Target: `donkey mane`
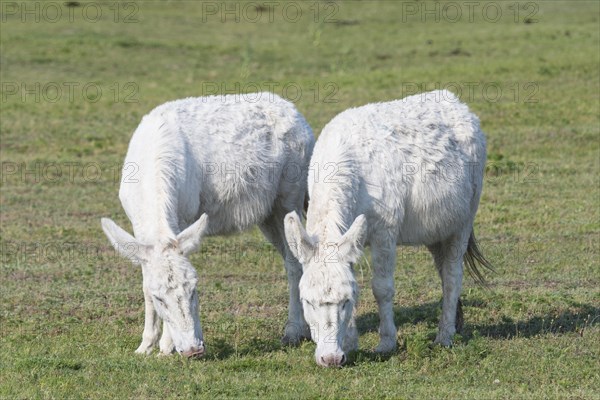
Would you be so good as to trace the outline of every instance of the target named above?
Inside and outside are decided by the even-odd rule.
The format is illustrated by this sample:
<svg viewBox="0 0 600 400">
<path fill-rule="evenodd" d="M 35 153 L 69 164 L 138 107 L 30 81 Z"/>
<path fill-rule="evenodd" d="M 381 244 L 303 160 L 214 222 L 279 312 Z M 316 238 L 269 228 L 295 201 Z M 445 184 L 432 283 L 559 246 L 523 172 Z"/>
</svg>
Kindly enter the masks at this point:
<svg viewBox="0 0 600 400">
<path fill-rule="evenodd" d="M 156 195 L 154 202 L 156 209 L 158 227 L 160 243 L 155 244 L 164 247 L 173 246 L 176 242 L 176 235 L 179 231 L 178 221 L 173 217 L 177 216 L 178 200 L 177 192 L 178 192 L 177 181 L 185 178 L 186 168 L 187 144 L 184 137 L 173 127 L 168 112 L 157 114 L 151 114 L 144 117 L 138 129 L 147 134 L 145 150 L 152 156 L 148 158 L 154 161 L 144 165 L 144 173 L 154 178 L 148 182 L 154 185 L 153 191 Z M 144 129 L 146 125 L 153 126 L 159 125 L 157 129 Z M 186 151 L 181 151 L 182 147 Z"/>
<path fill-rule="evenodd" d="M 309 184 L 309 193 L 310 201 L 314 204 L 308 209 L 307 218 L 307 231 L 316 236 L 319 241 L 325 242 L 338 240 L 348 228 L 353 221 L 353 210 L 357 200 L 357 189 L 360 184 L 357 171 L 357 166 L 352 153 L 341 146 L 331 146 L 328 153 L 331 160 L 336 160 L 335 164 L 318 160 L 313 160 L 313 168 L 309 172 L 308 182 L 315 182 L 314 186 Z M 318 142 L 316 146 L 327 146 L 327 143 Z M 334 186 L 328 182 L 335 182 Z"/>
</svg>

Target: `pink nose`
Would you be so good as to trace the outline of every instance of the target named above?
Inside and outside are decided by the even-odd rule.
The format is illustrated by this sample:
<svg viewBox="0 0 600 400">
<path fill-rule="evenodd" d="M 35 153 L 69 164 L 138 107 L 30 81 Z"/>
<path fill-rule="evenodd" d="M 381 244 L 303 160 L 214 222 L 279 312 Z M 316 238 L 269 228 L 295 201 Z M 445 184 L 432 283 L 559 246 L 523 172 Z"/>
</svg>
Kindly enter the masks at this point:
<svg viewBox="0 0 600 400">
<path fill-rule="evenodd" d="M 196 359 L 200 358 L 204 355 L 205 351 L 205 348 L 203 344 L 201 346 L 192 348 L 189 350 L 182 352 L 183 356 L 189 359 Z"/>
<path fill-rule="evenodd" d="M 322 355 L 320 359 L 322 367 L 323 366 L 330 367 L 334 366 L 336 367 L 340 367 L 345 364 L 346 360 L 346 356 L 342 353 L 343 354 L 330 354 L 323 356 Z"/>
</svg>

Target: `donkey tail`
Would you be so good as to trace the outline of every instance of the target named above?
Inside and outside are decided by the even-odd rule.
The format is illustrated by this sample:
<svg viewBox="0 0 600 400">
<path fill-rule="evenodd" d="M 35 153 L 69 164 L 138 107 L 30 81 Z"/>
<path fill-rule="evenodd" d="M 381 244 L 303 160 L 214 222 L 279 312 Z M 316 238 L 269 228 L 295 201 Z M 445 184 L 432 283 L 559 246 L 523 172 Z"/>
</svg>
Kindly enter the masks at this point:
<svg viewBox="0 0 600 400">
<path fill-rule="evenodd" d="M 308 209 L 309 203 L 309 198 L 308 189 L 305 193 L 302 212 L 302 216 L 306 221 Z"/>
<path fill-rule="evenodd" d="M 463 257 L 468 273 L 475 281 L 477 283 L 483 286 L 488 286 L 484 276 L 478 267 L 478 264 L 491 272 L 496 272 L 491 262 L 484 257 L 479 247 L 473 231 L 472 231 L 469 238 L 467 250 Z"/>
</svg>

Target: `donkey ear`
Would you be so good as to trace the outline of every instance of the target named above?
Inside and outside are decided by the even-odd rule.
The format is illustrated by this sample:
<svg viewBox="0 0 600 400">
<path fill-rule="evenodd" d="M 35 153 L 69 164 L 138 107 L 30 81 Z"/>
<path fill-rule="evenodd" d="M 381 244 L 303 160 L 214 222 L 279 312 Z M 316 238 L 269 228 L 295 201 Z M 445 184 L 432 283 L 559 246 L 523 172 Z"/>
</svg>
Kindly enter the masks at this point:
<svg viewBox="0 0 600 400">
<path fill-rule="evenodd" d="M 205 212 L 197 221 L 177 235 L 177 242 L 184 256 L 187 256 L 198 250 L 200 244 L 208 229 L 208 216 Z"/>
<path fill-rule="evenodd" d="M 294 256 L 301 264 L 305 264 L 315 254 L 315 245 L 304 228 L 297 213 L 294 210 L 285 216 L 284 221 L 285 234 L 287 242 L 291 251 Z"/>
<path fill-rule="evenodd" d="M 120 227 L 113 221 L 107 218 L 102 218 L 101 223 L 102 229 L 117 252 L 130 260 L 135 264 L 140 264 L 148 259 L 148 254 L 152 246 L 143 245 L 132 236 Z"/>
<path fill-rule="evenodd" d="M 338 249 L 340 261 L 345 262 L 354 263 L 358 261 L 362 253 L 362 246 L 363 246 L 367 231 L 367 223 L 364 215 L 359 215 L 352 224 L 346 233 L 342 237 L 338 243 Z"/>
</svg>

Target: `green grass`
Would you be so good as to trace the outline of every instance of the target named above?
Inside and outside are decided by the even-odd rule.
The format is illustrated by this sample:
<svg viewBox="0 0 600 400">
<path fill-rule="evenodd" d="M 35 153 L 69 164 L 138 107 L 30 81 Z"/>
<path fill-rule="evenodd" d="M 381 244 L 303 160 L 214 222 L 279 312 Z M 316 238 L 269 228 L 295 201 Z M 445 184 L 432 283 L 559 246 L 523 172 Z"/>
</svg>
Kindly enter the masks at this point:
<svg viewBox="0 0 600 400">
<path fill-rule="evenodd" d="M 256 11 L 240 3 L 240 23 L 208 13 L 201 3 L 156 1 L 132 3 L 92 3 L 83 19 L 84 3 L 70 10 L 63 2 L 2 2 L 1 47 L 1 139 L 0 398 L 391 398 L 535 398 L 600 398 L 597 390 L 600 379 L 599 146 L 599 3 L 594 1 L 521 2 L 517 23 L 510 2 L 492 2 L 502 8 L 503 15 L 495 24 L 482 17 L 483 2 L 475 10 L 472 23 L 465 3 L 458 2 L 463 16 L 454 24 L 447 3 L 379 2 L 295 3 L 304 13 L 296 23 L 281 17 L 285 2 L 264 10 L 261 20 L 251 24 Z M 140 271 L 113 253 L 100 229 L 99 218 L 108 215 L 124 226 L 130 226 L 118 201 L 118 172 L 131 134 L 144 114 L 167 100 L 224 91 L 267 89 L 270 81 L 278 94 L 292 97 L 317 134 L 336 113 L 351 106 L 398 98 L 418 90 L 459 87 L 461 97 L 479 115 L 488 139 L 488 167 L 476 228 L 483 249 L 498 271 L 487 291 L 466 280 L 463 295 L 466 327 L 451 350 L 430 346 L 439 316 L 440 284 L 426 250 L 401 247 L 398 254 L 395 306 L 399 351 L 383 357 L 369 352 L 377 344 L 377 308 L 369 288 L 370 270 L 366 260 L 355 268 L 362 289 L 358 313 L 360 349 L 344 369 L 321 369 L 313 361 L 314 344 L 307 342 L 296 348 L 283 348 L 279 341 L 286 318 L 287 288 L 281 261 L 256 230 L 225 238 L 209 238 L 192 260 L 199 272 L 201 316 L 209 354 L 201 361 L 134 355 L 144 323 Z M 407 13 L 413 7 L 439 8 L 440 22 Z M 40 6 L 40 23 L 18 7 L 34 8 Z M 47 4 L 60 7 L 64 16 L 57 22 L 49 22 L 55 15 Z M 102 19 L 94 23 L 93 4 L 103 9 Z"/>
</svg>

